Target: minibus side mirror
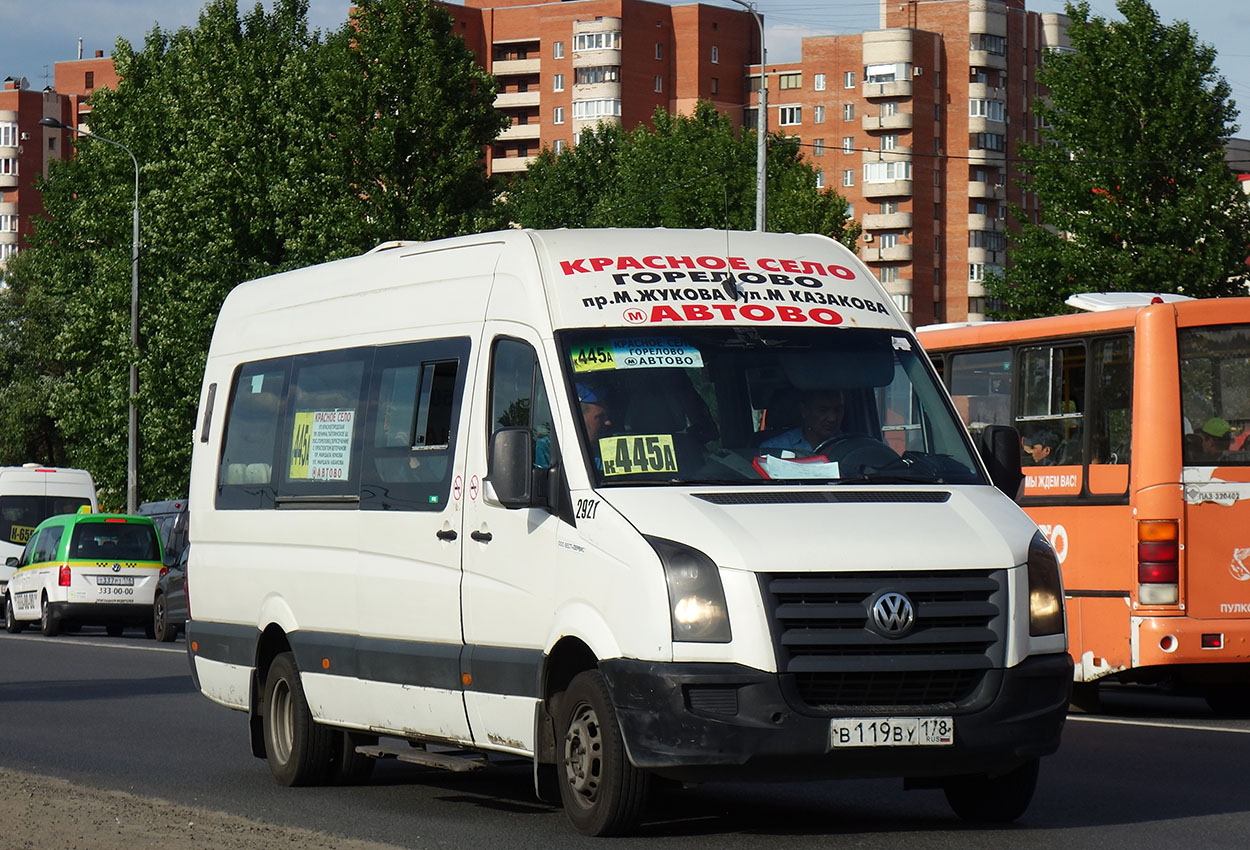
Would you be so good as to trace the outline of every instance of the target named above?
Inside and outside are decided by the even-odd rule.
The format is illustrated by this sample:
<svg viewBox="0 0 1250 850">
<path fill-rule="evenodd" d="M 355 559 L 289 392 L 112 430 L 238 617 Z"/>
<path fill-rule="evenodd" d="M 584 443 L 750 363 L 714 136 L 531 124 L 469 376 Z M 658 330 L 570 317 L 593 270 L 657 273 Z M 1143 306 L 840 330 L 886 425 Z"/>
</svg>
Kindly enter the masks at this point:
<svg viewBox="0 0 1250 850">
<path fill-rule="evenodd" d="M 9 556 L 5 562 L 6 566 L 11 567 L 17 567 L 19 560 L 16 556 Z"/>
<path fill-rule="evenodd" d="M 1014 500 L 1018 501 L 1021 486 L 1024 477 L 1021 464 L 1021 437 L 1014 427 L 999 425 L 989 425 L 982 432 L 978 440 L 977 448 L 988 469 L 993 484 Z"/>
<path fill-rule="evenodd" d="M 533 483 L 534 443 L 531 431 L 524 427 L 504 427 L 491 436 L 488 479 L 500 504 L 511 509 L 530 507 L 533 503 Z"/>
</svg>

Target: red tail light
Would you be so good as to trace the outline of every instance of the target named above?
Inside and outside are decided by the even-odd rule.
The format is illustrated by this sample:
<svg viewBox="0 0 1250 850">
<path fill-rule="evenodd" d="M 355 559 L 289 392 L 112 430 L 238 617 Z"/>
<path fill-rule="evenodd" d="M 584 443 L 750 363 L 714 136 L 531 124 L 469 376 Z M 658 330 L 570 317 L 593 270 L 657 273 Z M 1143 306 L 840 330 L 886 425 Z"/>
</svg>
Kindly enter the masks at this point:
<svg viewBox="0 0 1250 850">
<path fill-rule="evenodd" d="M 1144 605 L 1176 605 L 1179 601 L 1179 527 L 1176 521 L 1143 521 L 1138 523 L 1138 602 Z"/>
<path fill-rule="evenodd" d="M 158 578 L 163 577 L 169 572 L 169 567 L 166 566 L 162 566 L 159 572 Z"/>
<path fill-rule="evenodd" d="M 71 572 L 69 566 L 63 565 L 59 568 L 58 585 L 64 587 L 69 587 L 71 584 Z"/>
</svg>

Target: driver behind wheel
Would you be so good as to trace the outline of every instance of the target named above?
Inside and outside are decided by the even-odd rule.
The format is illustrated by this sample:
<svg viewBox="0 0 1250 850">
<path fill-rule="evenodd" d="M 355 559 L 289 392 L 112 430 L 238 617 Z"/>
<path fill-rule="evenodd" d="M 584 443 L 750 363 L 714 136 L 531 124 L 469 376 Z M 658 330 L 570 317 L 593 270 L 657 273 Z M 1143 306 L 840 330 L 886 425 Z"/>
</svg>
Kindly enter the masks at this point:
<svg viewBox="0 0 1250 850">
<path fill-rule="evenodd" d="M 845 399 L 842 391 L 834 389 L 813 389 L 806 392 L 800 402 L 799 409 L 802 424 L 762 442 L 759 448 L 801 451 L 810 454 L 823 442 L 840 433 L 845 409 Z"/>
</svg>

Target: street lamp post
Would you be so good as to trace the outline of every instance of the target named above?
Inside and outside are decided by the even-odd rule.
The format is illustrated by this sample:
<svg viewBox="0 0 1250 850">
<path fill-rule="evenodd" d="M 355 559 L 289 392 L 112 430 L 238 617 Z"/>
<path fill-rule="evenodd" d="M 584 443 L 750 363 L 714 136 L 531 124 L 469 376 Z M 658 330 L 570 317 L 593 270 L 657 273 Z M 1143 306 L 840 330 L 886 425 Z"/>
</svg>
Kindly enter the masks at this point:
<svg viewBox="0 0 1250 850">
<path fill-rule="evenodd" d="M 127 481 L 127 513 L 135 514 L 138 504 L 138 426 L 136 404 L 138 389 L 139 323 L 139 262 L 140 240 L 139 217 L 139 168 L 136 156 L 130 148 L 116 141 L 65 124 L 56 118 L 46 117 L 37 122 L 43 126 L 70 131 L 78 135 L 95 139 L 123 150 L 130 156 L 134 169 L 134 189 L 131 268 L 131 353 L 129 373 Z"/>
<path fill-rule="evenodd" d="M 730 0 L 750 11 L 755 20 L 760 34 L 760 80 L 758 104 L 757 137 L 757 182 L 756 231 L 762 232 L 766 230 L 767 205 L 766 200 L 767 175 L 766 170 L 767 148 L 767 77 L 765 65 L 766 58 L 764 29 L 761 18 L 754 3 L 749 3 L 744 0 Z"/>
</svg>

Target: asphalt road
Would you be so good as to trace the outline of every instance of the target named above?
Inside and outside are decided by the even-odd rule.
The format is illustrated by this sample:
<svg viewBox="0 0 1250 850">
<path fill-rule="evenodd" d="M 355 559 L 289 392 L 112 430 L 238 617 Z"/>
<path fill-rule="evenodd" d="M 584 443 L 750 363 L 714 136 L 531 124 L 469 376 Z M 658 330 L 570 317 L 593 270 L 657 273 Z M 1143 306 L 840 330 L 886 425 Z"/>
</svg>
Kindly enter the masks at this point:
<svg viewBox="0 0 1250 850">
<path fill-rule="evenodd" d="M 533 800 L 528 767 L 508 766 L 461 776 L 383 761 L 370 784 L 356 788 L 287 789 L 275 785 L 264 763 L 249 755 L 244 715 L 214 705 L 192 690 L 183 641 L 161 646 L 133 631 L 118 639 L 85 628 L 81 634 L 56 637 L 0 634 L 0 766 L 67 779 L 80 784 L 206 807 L 276 825 L 305 827 L 352 838 L 415 848 L 444 847 L 564 848 L 596 844 L 572 831 L 561 811 Z M 953 816 L 938 791 L 904 791 L 899 781 L 837 781 L 771 785 L 710 784 L 666 795 L 638 837 L 611 841 L 612 847 L 719 847 L 987 848 L 1237 848 L 1250 846 L 1250 721 L 1215 718 L 1201 701 L 1127 692 L 1106 698 L 1102 715 L 1073 715 L 1059 753 L 1045 760 L 1034 805 L 1016 825 L 995 829 L 968 827 Z"/>
</svg>

